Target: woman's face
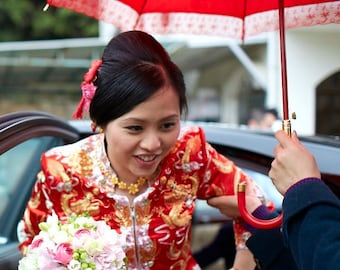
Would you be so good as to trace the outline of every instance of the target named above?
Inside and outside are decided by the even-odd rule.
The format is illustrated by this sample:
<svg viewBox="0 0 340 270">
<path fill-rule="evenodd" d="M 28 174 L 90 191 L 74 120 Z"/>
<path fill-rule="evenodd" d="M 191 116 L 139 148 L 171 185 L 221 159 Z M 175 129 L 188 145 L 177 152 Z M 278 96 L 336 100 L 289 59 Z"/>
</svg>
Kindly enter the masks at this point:
<svg viewBox="0 0 340 270">
<path fill-rule="evenodd" d="M 107 142 L 107 153 L 112 167 L 122 181 L 134 181 L 138 177 L 145 177 L 153 175 L 157 170 L 159 164 L 168 153 L 175 143 L 180 131 L 180 110 L 179 97 L 171 86 L 166 86 L 158 91 L 146 101 L 137 105 L 134 109 L 120 117 L 108 123 L 104 130 L 105 135 Z"/>
</svg>

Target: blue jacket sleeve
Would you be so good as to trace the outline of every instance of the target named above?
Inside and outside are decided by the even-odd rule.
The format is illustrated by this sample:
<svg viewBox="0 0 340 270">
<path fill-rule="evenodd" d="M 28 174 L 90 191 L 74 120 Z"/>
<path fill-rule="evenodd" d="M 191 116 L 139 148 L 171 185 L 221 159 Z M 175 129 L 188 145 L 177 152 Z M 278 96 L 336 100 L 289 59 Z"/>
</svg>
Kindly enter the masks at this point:
<svg viewBox="0 0 340 270">
<path fill-rule="evenodd" d="M 251 230 L 252 236 L 247 240 L 247 245 L 253 254 L 257 265 L 256 269 L 267 270 L 298 270 L 290 251 L 284 244 L 283 235 L 282 237 L 281 228 L 265 229 L 255 229 Z M 252 213 L 255 217 L 263 219 L 270 219 L 277 216 L 279 214 L 275 212 L 269 212 L 265 206 L 261 206 Z"/>
<path fill-rule="evenodd" d="M 340 201 L 322 180 L 313 178 L 308 178 L 299 182 L 289 189 L 285 195 L 282 208 L 284 213 L 283 224 L 283 229 L 284 237 L 298 266 L 298 269 L 304 270 L 321 269 L 338 269 L 340 266 Z"/>
</svg>

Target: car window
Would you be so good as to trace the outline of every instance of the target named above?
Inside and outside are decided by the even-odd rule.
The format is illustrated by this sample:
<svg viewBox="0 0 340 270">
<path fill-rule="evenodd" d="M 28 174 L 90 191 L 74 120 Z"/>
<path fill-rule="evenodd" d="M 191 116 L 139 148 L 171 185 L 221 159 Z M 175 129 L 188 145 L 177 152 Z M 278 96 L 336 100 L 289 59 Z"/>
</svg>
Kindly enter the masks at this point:
<svg viewBox="0 0 340 270">
<path fill-rule="evenodd" d="M 0 155 L 0 219 L 0 234 L 3 235 L 8 228 L 12 222 L 16 224 L 21 217 L 28 199 L 31 193 L 32 187 L 36 180 L 36 175 L 40 169 L 40 157 L 43 152 L 55 146 L 64 144 L 64 141 L 60 138 L 49 136 L 45 136 L 43 137 L 35 137 L 17 145 L 6 152 Z M 2 223 L 6 220 L 6 224 Z M 14 234 L 10 236 L 14 238 Z"/>
<path fill-rule="evenodd" d="M 267 200 L 268 199 L 274 203 L 276 209 L 279 210 L 281 209 L 282 205 L 283 196 L 278 192 L 268 175 L 263 174 L 246 168 L 242 168 L 242 170 L 250 176 L 261 188 L 267 196 Z"/>
<path fill-rule="evenodd" d="M 0 157 L 0 194 L 1 198 L 0 205 L 0 216 L 1 216 L 15 190 L 17 189 L 19 185 L 24 173 L 29 169 L 30 162 L 36 153 L 39 146 L 44 138 L 35 138 L 24 142 L 4 153 Z"/>
</svg>

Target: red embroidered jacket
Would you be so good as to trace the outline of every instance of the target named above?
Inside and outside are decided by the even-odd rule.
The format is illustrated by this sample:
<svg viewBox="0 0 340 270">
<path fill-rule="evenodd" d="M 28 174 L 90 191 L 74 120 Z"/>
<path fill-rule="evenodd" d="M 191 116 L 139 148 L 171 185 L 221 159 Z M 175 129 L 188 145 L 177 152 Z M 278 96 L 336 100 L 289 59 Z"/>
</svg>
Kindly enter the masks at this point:
<svg viewBox="0 0 340 270">
<path fill-rule="evenodd" d="M 42 170 L 39 174 L 21 224 L 21 229 L 25 236 L 19 247 L 23 253 L 34 237 L 39 231 L 38 224 L 46 219 L 46 215 L 54 212 L 62 219 L 72 214 L 88 213 L 96 219 L 103 219 L 114 229 L 120 232 L 126 240 L 125 250 L 128 258 L 129 269 L 155 269 L 159 270 L 178 269 L 185 270 L 200 269 L 192 257 L 190 245 L 191 222 L 196 199 L 207 199 L 214 196 L 235 194 L 236 186 L 239 181 L 251 181 L 233 162 L 221 155 L 206 142 L 202 129 L 198 127 L 191 127 L 183 130 L 175 145 L 161 164 L 161 172 L 155 182 L 143 193 L 137 196 L 131 205 L 126 197 L 115 194 L 115 186 L 106 178 L 100 167 L 113 173 L 104 149 L 103 134 L 94 135 L 72 144 L 51 149 L 43 154 L 41 161 Z M 235 222 L 236 245 L 245 244 L 242 235 L 245 231 L 241 222 Z"/>
</svg>

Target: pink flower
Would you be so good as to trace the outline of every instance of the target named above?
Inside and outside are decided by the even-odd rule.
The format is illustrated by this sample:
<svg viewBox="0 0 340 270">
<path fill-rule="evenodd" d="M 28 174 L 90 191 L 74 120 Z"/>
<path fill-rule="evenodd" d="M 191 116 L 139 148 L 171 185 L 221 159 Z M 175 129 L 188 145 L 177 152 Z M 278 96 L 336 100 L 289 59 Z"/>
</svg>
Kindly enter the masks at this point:
<svg viewBox="0 0 340 270">
<path fill-rule="evenodd" d="M 31 244 L 31 248 L 33 249 L 39 247 L 40 245 L 43 241 L 43 239 L 39 238 L 37 238 L 33 240 Z"/>
<path fill-rule="evenodd" d="M 84 101 L 83 108 L 88 111 L 89 109 L 89 107 L 94 95 L 97 88 L 93 83 L 83 82 L 81 86 L 83 97 Z"/>
<path fill-rule="evenodd" d="M 89 229 L 85 229 L 83 228 L 78 230 L 77 230 L 74 236 L 77 238 L 80 238 L 84 236 L 90 236 L 91 234 L 90 230 Z"/>
<path fill-rule="evenodd" d="M 56 270 L 65 269 L 65 267 L 60 265 L 60 263 L 55 260 L 55 255 L 52 249 L 51 251 L 47 246 L 41 245 L 39 252 L 38 262 L 37 263 L 39 267 L 38 269 L 41 270 Z"/>
<path fill-rule="evenodd" d="M 70 243 L 62 243 L 57 246 L 55 257 L 55 260 L 60 263 L 64 265 L 67 265 L 71 260 L 73 255 L 73 251 Z"/>
<path fill-rule="evenodd" d="M 82 97 L 80 102 L 77 107 L 76 111 L 74 112 L 73 117 L 75 119 L 82 119 L 84 110 L 89 111 L 90 104 L 97 88 L 94 84 L 94 82 L 96 79 L 96 75 L 98 70 L 102 64 L 102 60 L 95 60 L 92 64 L 87 73 L 84 74 L 84 80 L 81 85 L 82 93 Z"/>
</svg>

